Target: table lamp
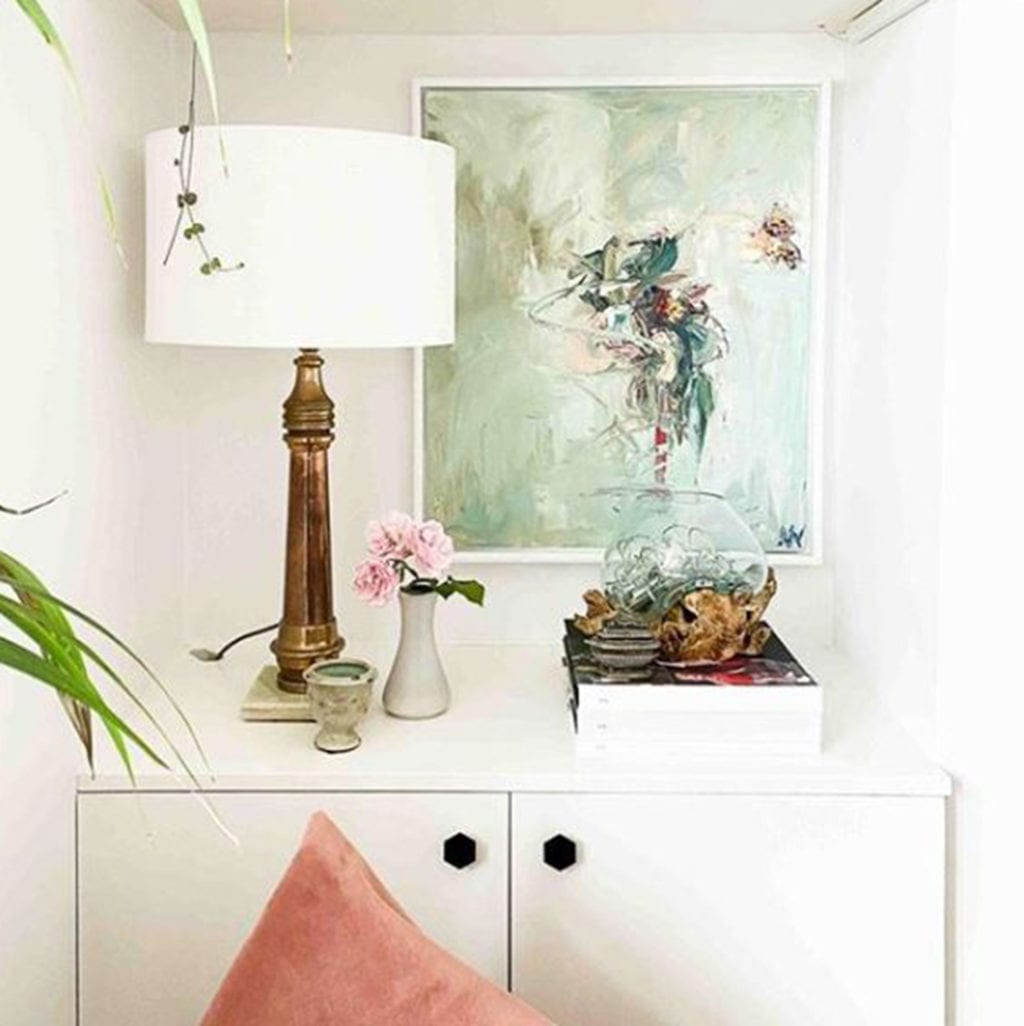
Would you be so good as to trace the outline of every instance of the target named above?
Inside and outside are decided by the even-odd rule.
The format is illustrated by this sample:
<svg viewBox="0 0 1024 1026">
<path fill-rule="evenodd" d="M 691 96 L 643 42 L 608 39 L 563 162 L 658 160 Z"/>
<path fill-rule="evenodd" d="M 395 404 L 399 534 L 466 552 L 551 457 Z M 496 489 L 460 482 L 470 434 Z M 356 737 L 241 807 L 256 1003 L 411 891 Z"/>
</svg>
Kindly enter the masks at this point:
<svg viewBox="0 0 1024 1026">
<path fill-rule="evenodd" d="M 328 450 L 334 438 L 334 405 L 323 387 L 319 349 L 450 345 L 454 338 L 454 152 L 443 144 L 406 136 L 344 129 L 265 126 L 225 126 L 221 129 L 229 173 L 224 174 L 217 128 L 170 129 L 151 133 L 146 140 L 146 341 L 157 343 L 264 348 L 298 348 L 294 387 L 284 403 L 284 436 L 290 459 L 283 613 L 273 643 L 279 688 L 296 694 L 304 691 L 303 671 L 315 661 L 336 656 L 344 645 L 333 610 L 328 472 Z"/>
</svg>

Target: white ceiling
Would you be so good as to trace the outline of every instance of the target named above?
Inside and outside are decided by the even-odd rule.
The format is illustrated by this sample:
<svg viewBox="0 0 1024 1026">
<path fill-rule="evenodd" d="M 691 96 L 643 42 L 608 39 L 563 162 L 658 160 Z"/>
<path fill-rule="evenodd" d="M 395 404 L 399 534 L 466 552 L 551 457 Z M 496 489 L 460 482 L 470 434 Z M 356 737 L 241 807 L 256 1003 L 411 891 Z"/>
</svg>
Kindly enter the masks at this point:
<svg viewBox="0 0 1024 1026">
<path fill-rule="evenodd" d="M 410 0 L 408 0 L 291 0 L 293 29 L 296 33 L 437 34 L 498 34 L 728 32 L 785 32 L 814 31 L 821 23 L 842 20 L 866 5 L 867 0 Z M 281 31 L 283 0 L 203 0 L 202 4 L 208 26 L 213 31 Z M 169 23 L 180 26 L 177 0 L 140 0 Z"/>
</svg>

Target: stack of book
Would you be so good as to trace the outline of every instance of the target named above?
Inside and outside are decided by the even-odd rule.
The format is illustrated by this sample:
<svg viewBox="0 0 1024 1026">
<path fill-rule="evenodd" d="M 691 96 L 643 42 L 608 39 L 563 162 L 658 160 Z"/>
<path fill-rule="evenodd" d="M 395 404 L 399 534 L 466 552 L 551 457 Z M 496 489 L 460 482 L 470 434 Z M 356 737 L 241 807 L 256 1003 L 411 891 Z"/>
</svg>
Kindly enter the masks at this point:
<svg viewBox="0 0 1024 1026">
<path fill-rule="evenodd" d="M 578 753 L 595 755 L 686 753 L 761 753 L 781 755 L 814 753 L 820 750 L 822 713 L 821 689 L 774 633 L 759 657 L 741 657 L 718 664 L 683 665 L 658 662 L 642 671 L 614 671 L 603 668 L 591 656 L 586 637 L 568 620 L 564 642 L 570 689 L 570 706 L 575 724 Z"/>
</svg>

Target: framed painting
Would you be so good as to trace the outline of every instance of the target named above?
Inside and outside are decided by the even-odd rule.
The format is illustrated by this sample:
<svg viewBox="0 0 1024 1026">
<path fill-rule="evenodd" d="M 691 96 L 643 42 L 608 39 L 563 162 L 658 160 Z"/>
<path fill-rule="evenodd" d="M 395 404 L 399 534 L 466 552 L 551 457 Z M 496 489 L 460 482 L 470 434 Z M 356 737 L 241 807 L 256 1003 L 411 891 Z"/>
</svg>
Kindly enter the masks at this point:
<svg viewBox="0 0 1024 1026">
<path fill-rule="evenodd" d="M 698 488 L 723 494 L 752 528 L 775 562 L 820 562 L 821 494 L 820 344 L 823 329 L 829 85 L 823 82 L 430 80 L 413 83 L 415 131 L 453 145 L 457 156 L 457 344 L 417 355 L 415 489 L 418 509 L 446 523 L 463 557 L 477 561 L 587 561 L 598 559 L 614 530 L 613 496 L 625 488 Z"/>
</svg>

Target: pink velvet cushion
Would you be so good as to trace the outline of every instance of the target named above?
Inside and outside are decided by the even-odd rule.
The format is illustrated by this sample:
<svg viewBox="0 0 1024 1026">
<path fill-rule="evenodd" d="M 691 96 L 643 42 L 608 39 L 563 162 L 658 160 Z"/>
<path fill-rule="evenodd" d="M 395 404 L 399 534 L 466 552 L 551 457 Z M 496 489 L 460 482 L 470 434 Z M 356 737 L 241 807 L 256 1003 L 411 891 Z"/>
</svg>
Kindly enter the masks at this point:
<svg viewBox="0 0 1024 1026">
<path fill-rule="evenodd" d="M 229 972 L 202 1021 L 202 1026 L 549 1026 L 548 1021 L 515 998 L 494 986 L 427 938 L 404 913 L 351 844 L 322 812 L 310 820 L 299 850 Z"/>
</svg>

